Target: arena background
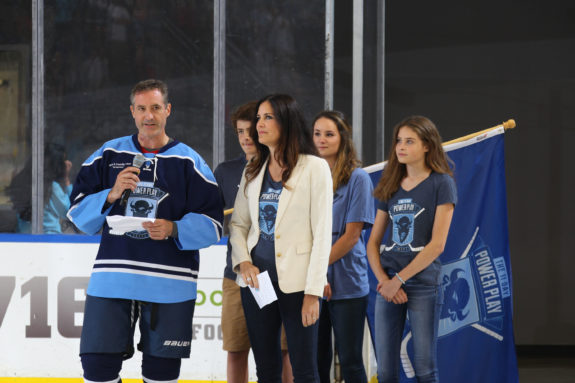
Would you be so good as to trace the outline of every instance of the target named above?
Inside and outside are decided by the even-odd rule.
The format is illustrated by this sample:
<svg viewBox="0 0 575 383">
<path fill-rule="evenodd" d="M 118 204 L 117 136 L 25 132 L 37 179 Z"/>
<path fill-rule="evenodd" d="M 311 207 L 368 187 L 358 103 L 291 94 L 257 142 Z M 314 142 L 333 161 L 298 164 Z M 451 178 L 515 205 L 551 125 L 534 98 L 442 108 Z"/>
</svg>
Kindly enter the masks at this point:
<svg viewBox="0 0 575 383">
<path fill-rule="evenodd" d="M 440 4 L 423 1 L 333 1 L 315 0 L 171 1 L 99 0 L 80 2 L 69 0 L 1 1 L 0 7 L 0 231 L 13 232 L 13 211 L 4 189 L 29 158 L 35 163 L 31 189 L 40 191 L 44 172 L 43 143 L 53 142 L 65 145 L 76 172 L 81 161 L 105 140 L 135 131 L 128 111 L 130 86 L 141 78 L 156 77 L 169 82 L 173 112 L 168 123 L 168 133 L 196 148 L 212 166 L 240 154 L 228 122 L 231 109 L 240 103 L 273 92 L 291 93 L 302 105 L 309 120 L 324 107 L 342 110 L 353 120 L 355 141 L 366 166 L 384 160 L 392 126 L 407 114 L 425 114 L 437 123 L 445 141 L 514 118 L 519 126 L 505 144 L 510 247 L 513 275 L 515 340 L 519 350 L 541 350 L 572 358 L 575 353 L 575 279 L 570 277 L 575 262 L 569 241 L 573 235 L 574 204 L 571 195 L 575 182 L 570 149 L 575 136 L 570 114 L 575 99 L 575 5 L 569 0 L 535 1 L 445 1 Z M 32 200 L 35 234 L 41 234 L 42 203 L 37 192 Z M 16 256 L 7 267 L 19 266 Z M 40 248 L 30 256 L 43 257 Z"/>
</svg>

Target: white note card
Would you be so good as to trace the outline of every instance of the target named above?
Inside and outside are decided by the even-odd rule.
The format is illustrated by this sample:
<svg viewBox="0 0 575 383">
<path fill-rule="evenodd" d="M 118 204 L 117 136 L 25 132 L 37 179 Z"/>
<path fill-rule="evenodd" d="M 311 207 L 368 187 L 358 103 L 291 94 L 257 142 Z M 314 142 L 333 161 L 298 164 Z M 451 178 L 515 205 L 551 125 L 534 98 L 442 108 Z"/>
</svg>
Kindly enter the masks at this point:
<svg viewBox="0 0 575 383">
<path fill-rule="evenodd" d="M 269 272 L 265 271 L 257 275 L 259 287 L 258 289 L 248 286 L 260 308 L 262 308 L 267 305 L 277 300 L 277 297 L 270 278 L 268 273 Z"/>
<path fill-rule="evenodd" d="M 144 230 L 142 226 L 142 222 L 153 222 L 156 220 L 154 218 L 132 217 L 116 215 L 112 216 L 107 216 L 106 219 L 108 224 L 110 228 L 110 234 L 115 235 L 123 235 L 124 233 L 136 230 L 140 231 Z"/>
</svg>

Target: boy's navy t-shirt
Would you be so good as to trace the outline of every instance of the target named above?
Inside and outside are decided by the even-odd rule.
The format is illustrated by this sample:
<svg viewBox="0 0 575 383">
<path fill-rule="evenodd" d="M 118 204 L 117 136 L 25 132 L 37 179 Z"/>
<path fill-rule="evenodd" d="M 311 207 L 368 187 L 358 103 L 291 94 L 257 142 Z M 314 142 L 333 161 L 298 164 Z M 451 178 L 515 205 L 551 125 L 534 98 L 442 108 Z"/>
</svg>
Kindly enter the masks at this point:
<svg viewBox="0 0 575 383">
<path fill-rule="evenodd" d="M 214 175 L 219 187 L 220 195 L 224 205 L 224 209 L 229 209 L 234 207 L 235 200 L 239 187 L 244 168 L 247 163 L 247 161 L 244 154 L 238 158 L 221 163 L 214 171 Z M 228 240 L 226 260 L 226 266 L 224 272 L 224 277 L 236 281 L 236 273 L 232 270 L 231 251 L 231 245 Z M 230 214 L 224 218 L 224 234 L 228 235 L 228 227 L 231 216 Z"/>
</svg>

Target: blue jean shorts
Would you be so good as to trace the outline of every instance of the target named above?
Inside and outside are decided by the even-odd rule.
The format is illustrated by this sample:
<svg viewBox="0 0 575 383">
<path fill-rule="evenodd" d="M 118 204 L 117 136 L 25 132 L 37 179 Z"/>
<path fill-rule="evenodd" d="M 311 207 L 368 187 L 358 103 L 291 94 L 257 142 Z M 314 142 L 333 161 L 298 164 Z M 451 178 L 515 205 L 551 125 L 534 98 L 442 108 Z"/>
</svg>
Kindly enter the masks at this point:
<svg viewBox="0 0 575 383">
<path fill-rule="evenodd" d="M 133 342 L 135 327 L 138 320 L 141 337 L 137 349 L 148 355 L 166 358 L 188 358 L 190 354 L 192 335 L 192 323 L 195 304 L 195 300 L 191 300 L 177 303 L 154 303 L 112 298 L 104 298 L 87 295 L 86 299 L 83 326 L 80 345 L 80 355 L 87 353 L 109 353 L 122 354 L 126 360 L 134 354 Z"/>
</svg>

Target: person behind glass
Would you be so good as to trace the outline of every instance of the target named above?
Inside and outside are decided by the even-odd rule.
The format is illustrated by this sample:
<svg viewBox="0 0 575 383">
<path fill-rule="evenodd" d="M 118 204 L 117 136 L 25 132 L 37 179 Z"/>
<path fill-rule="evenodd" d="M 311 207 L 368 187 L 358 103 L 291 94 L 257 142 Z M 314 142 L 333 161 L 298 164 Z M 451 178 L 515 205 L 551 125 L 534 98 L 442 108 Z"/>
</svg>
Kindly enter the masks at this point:
<svg viewBox="0 0 575 383">
<path fill-rule="evenodd" d="M 248 287 L 240 290 L 259 382 L 281 382 L 280 328 L 283 322 L 295 382 L 317 382 L 317 335 L 320 301 L 324 288 L 331 244 L 332 184 L 329 167 L 326 161 L 317 157 L 310 129 L 306 127 L 302 113 L 297 103 L 291 96 L 276 94 L 264 97 L 257 103 L 257 113 L 254 123 L 255 129 L 249 133 L 256 144 L 257 154 L 247 166 L 236 197 L 231 223 L 232 260 L 239 285 L 259 288 L 258 274 L 265 271 L 269 272 L 278 300 L 260 309 Z"/>
<path fill-rule="evenodd" d="M 407 313 L 410 322 L 414 355 L 413 360 L 417 382 L 439 382 L 436 350 L 439 315 L 443 301 L 439 281 L 441 264 L 439 258 L 444 249 L 457 199 L 456 187 L 449 164 L 449 160 L 442 147 L 439 132 L 431 120 L 421 116 L 412 116 L 401 121 L 395 128 L 388 162 L 374 193 L 375 197 L 380 201 L 367 247 L 369 263 L 378 281 L 375 311 L 375 342 L 379 382 L 399 382 L 400 350 L 404 326 Z M 389 234 L 380 255 L 380 244 L 389 225 Z"/>
<path fill-rule="evenodd" d="M 54 143 L 50 143 L 45 146 L 44 181 L 44 194 L 43 234 L 62 234 L 62 223 L 67 221 L 66 214 L 70 206 L 70 195 L 72 191 L 72 186 L 70 182 L 70 171 L 73 164 L 67 158 L 67 154 L 64 146 Z M 30 159 L 24 168 L 14 176 L 7 191 L 14 208 L 18 214 L 18 233 L 31 233 L 32 197 L 32 163 Z"/>
<path fill-rule="evenodd" d="M 231 255 L 231 245 L 228 240 L 226 263 L 222 287 L 222 307 L 221 322 L 223 337 L 223 349 L 227 351 L 227 381 L 233 383 L 247 383 L 249 377 L 248 360 L 250 344 L 245 318 L 240 295 L 240 287 L 235 283 L 236 275 L 232 268 Z M 225 209 L 229 209 L 233 207 L 245 165 L 257 154 L 256 147 L 250 135 L 252 121 L 257 112 L 255 100 L 237 108 L 233 113 L 231 119 L 233 129 L 237 135 L 238 141 L 243 152 L 238 158 L 224 162 L 217 166 L 214 173 Z M 285 337 L 285 333 L 282 330 L 282 358 L 283 362 L 282 379 L 284 383 L 293 381 Z M 228 224 L 224 224 L 225 231 Z"/>
<path fill-rule="evenodd" d="M 166 122 L 171 113 L 167 85 L 160 80 L 143 80 L 135 85 L 130 96 L 130 108 L 138 133 L 108 141 L 84 162 L 75 182 L 68 216 L 79 229 L 88 234 L 102 233 L 98 252 L 88 286 L 80 345 L 80 353 L 85 382 L 121 383 L 119 375 L 123 361 L 134 355 L 133 339 L 136 324 L 139 320 L 140 342 L 137 347 L 142 353 L 142 373 L 144 382 L 176 383 L 179 376 L 182 358 L 189 358 L 192 336 L 192 322 L 197 292 L 197 279 L 199 268 L 199 250 L 219 241 L 222 229 L 223 209 L 214 176 L 204 160 L 192 148 L 166 135 Z M 111 229 L 107 222 L 108 216 L 149 218 L 138 228 L 130 230 Z M 143 156 L 143 164 L 136 161 Z"/>
<path fill-rule="evenodd" d="M 362 234 L 363 230 L 371 227 L 374 221 L 373 192 L 372 182 L 368 174 L 361 167 L 353 144 L 351 126 L 340 111 L 323 111 L 315 118 L 313 129 L 314 143 L 321 157 L 327 160 L 332 173 L 334 194 L 333 203 L 332 243 L 327 276 L 328 283 L 324 290 L 324 300 L 319 322 L 318 359 L 319 376 L 322 383 L 330 383 L 330 373 L 333 356 L 331 333 L 333 328 L 335 343 L 340 362 L 343 379 L 347 382 L 367 382 L 362 353 L 364 328 L 369 290 L 368 270 L 365 243 Z"/>
</svg>

